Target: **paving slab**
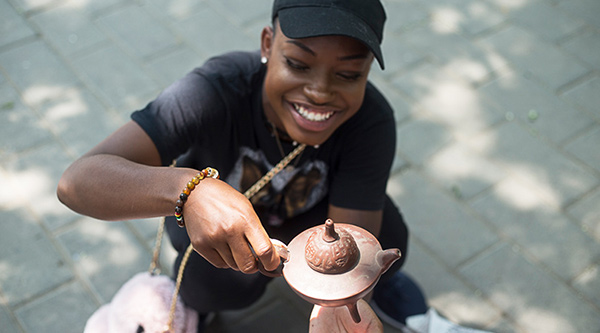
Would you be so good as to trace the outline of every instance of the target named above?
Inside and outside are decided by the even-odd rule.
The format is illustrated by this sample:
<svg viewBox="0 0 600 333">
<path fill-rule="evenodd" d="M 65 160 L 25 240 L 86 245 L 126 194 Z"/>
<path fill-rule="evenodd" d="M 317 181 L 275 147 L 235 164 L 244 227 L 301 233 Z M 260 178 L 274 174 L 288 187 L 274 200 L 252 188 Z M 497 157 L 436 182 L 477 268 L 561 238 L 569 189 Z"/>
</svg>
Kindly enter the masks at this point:
<svg viewBox="0 0 600 333">
<path fill-rule="evenodd" d="M 107 109 L 100 100 L 89 89 L 75 86 L 54 89 L 44 98 L 44 102 L 39 105 L 38 111 L 44 121 L 61 142 L 68 146 L 68 152 L 70 156 L 77 157 L 81 156 L 105 138 L 107 133 L 111 133 L 123 124 L 123 118 L 119 117 L 117 113 Z"/>
<path fill-rule="evenodd" d="M 143 58 L 149 57 L 156 53 L 173 47 L 178 44 L 179 38 L 143 7 L 138 5 L 133 4 L 124 7 L 105 15 L 98 17 L 96 20 L 101 27 L 119 44 L 121 48 L 136 57 Z"/>
<path fill-rule="evenodd" d="M 506 67 L 508 62 L 506 58 L 482 45 L 472 42 L 464 36 L 455 33 L 438 31 L 435 26 L 425 25 L 421 25 L 410 31 L 404 33 L 398 37 L 399 41 L 406 47 L 426 56 L 431 62 L 445 69 L 445 71 L 454 73 L 458 78 L 471 83 L 476 84 L 486 81 L 492 72 L 500 72 Z"/>
<path fill-rule="evenodd" d="M 148 8 L 159 16 L 161 16 L 163 20 L 174 22 L 180 21 L 196 13 L 209 6 L 208 0 L 188 1 L 168 1 L 168 2 L 160 0 L 146 0 L 144 3 Z"/>
<path fill-rule="evenodd" d="M 22 307 L 15 311 L 19 321 L 26 332 L 71 332 L 75 333 L 82 332 L 86 322 L 86 318 L 90 317 L 97 306 L 93 299 L 85 289 L 77 283 L 70 283 L 49 293 Z"/>
<path fill-rule="evenodd" d="M 89 218 L 83 218 L 71 227 L 57 235 L 57 239 L 70 257 L 79 273 L 85 275 L 86 280 L 90 281 L 101 303 L 109 302 L 120 287 L 138 272 L 147 271 L 151 260 L 150 251 L 139 242 L 123 222 L 110 222 L 100 221 Z"/>
<path fill-rule="evenodd" d="M 496 27 L 506 21 L 505 13 L 502 8 L 492 1 L 484 1 L 470 0 L 466 1 L 462 0 L 425 0 L 419 2 L 424 4 L 428 9 L 431 14 L 431 25 L 441 34 L 446 34 L 455 33 L 467 36 L 474 37 Z"/>
<path fill-rule="evenodd" d="M 18 14 L 18 12 L 6 1 L 2 1 L 0 4 L 0 26 L 0 47 L 4 46 L 27 37 L 33 37 L 36 32 L 29 26 L 24 18 Z"/>
<path fill-rule="evenodd" d="M 497 242 L 498 238 L 488 226 L 482 223 L 465 208 L 455 203 L 453 198 L 429 182 L 422 176 L 414 171 L 408 171 L 399 175 L 395 175 L 388 186 L 390 196 L 400 207 L 412 233 L 420 239 L 429 239 L 444 235 L 445 239 L 454 240 L 458 242 L 428 242 L 428 246 L 450 267 L 455 268 L 488 247 Z"/>
<path fill-rule="evenodd" d="M 544 40 L 551 42 L 556 42 L 572 34 L 585 26 L 585 21 L 562 10 L 555 4 L 546 0 L 527 1 L 523 6 L 514 9 L 508 12 L 508 18 L 519 26 L 523 27 L 539 36 Z"/>
<path fill-rule="evenodd" d="M 146 105 L 148 101 L 156 97 L 161 87 L 144 69 L 141 63 L 137 62 L 114 44 L 109 44 L 73 61 L 73 66 L 80 74 L 85 82 L 96 95 L 115 109 L 120 111 L 126 117 L 133 111 Z"/>
<path fill-rule="evenodd" d="M 173 26 L 183 38 L 188 43 L 203 56 L 208 57 L 236 50 L 258 50 L 260 40 L 259 35 L 255 36 L 248 36 L 240 26 L 232 23 L 227 20 L 217 11 L 210 7 L 206 7 L 197 13 L 179 22 L 175 22 Z M 227 38 L 223 38 L 223 36 L 231 36 Z"/>
<path fill-rule="evenodd" d="M 451 142 L 452 136 L 448 129 L 442 125 L 430 120 L 426 118 L 420 117 L 411 120 L 401 124 L 398 128 L 396 150 L 404 156 L 412 163 L 418 165 L 423 163 L 435 153 L 443 148 L 447 144 Z"/>
<path fill-rule="evenodd" d="M 15 0 L 11 2 L 13 2 L 15 7 L 19 12 L 23 13 L 30 12 L 35 10 L 40 9 L 51 4 L 57 0 Z"/>
<path fill-rule="evenodd" d="M 555 90 L 586 74 L 589 70 L 585 67 L 572 59 L 561 49 L 554 44 L 539 39 L 529 31 L 515 25 L 510 25 L 480 40 L 479 44 L 486 48 L 491 52 L 498 55 L 509 62 L 518 70 L 526 74 L 531 76 L 549 88 Z"/>
<path fill-rule="evenodd" d="M 517 121 L 507 121 L 501 125 L 475 138 L 469 144 L 472 149 L 476 149 L 481 155 L 510 171 L 514 178 L 529 184 L 537 189 L 540 196 L 545 198 L 548 204 L 555 208 L 564 206 L 573 200 L 594 188 L 598 185 L 599 180 L 593 173 L 576 161 L 569 158 L 554 147 L 548 145 L 535 133 L 531 132 Z"/>
<path fill-rule="evenodd" d="M 107 40 L 108 38 L 98 27 L 93 20 L 90 12 L 81 8 L 72 2 L 64 2 L 45 11 L 34 14 L 29 19 L 41 32 L 46 40 L 50 43 L 63 54 L 68 57 L 72 56 Z"/>
<path fill-rule="evenodd" d="M 2 328 L 3 332 L 8 333 L 21 333 L 22 331 L 19 327 L 15 320 L 12 317 L 9 312 L 8 308 L 2 305 L 0 305 L 0 323 L 2 324 Z"/>
<path fill-rule="evenodd" d="M 595 246 L 596 242 L 576 224 L 571 222 L 567 217 L 538 198 L 534 189 L 528 188 L 524 183 L 514 179 L 507 179 L 496 186 L 493 190 L 482 196 L 472 203 L 472 207 L 488 219 L 490 223 L 494 224 L 499 232 L 526 251 L 566 281 L 569 281 L 578 275 L 587 267 L 595 263 L 600 257 L 600 247 Z M 556 247 L 552 244 L 562 244 Z"/>
<path fill-rule="evenodd" d="M 568 52 L 575 55 L 581 61 L 590 65 L 590 67 L 596 69 L 600 68 L 600 57 L 595 56 L 600 53 L 600 33 L 597 29 L 587 28 L 581 33 L 575 34 L 569 39 L 562 43 L 561 46 Z"/>
<path fill-rule="evenodd" d="M 577 290 L 581 292 L 583 298 L 587 299 L 597 307 L 600 307 L 600 264 L 594 264 L 586 269 L 584 272 L 573 281 L 573 285 Z"/>
<path fill-rule="evenodd" d="M 583 133 L 582 135 L 571 142 L 565 147 L 568 151 L 578 157 L 578 158 L 597 171 L 600 172 L 600 154 L 594 153 L 594 152 L 597 147 L 598 142 L 600 142 L 600 126 L 595 126 L 588 131 Z"/>
<path fill-rule="evenodd" d="M 52 230 L 75 220 L 78 216 L 59 202 L 55 192 L 59 177 L 73 160 L 73 159 L 64 152 L 58 143 L 52 141 L 47 144 L 36 148 L 20 155 L 19 158 L 6 163 L 6 170 L 16 185 L 12 190 L 12 195 L 19 199 L 20 207 L 27 209 L 42 222 L 45 228 Z M 29 190 L 36 187 L 36 191 Z"/>
<path fill-rule="evenodd" d="M 154 75 L 159 81 L 160 85 L 166 87 L 180 79 L 187 74 L 193 69 L 202 65 L 205 60 L 195 51 L 187 45 L 179 45 L 181 46 L 174 47 L 167 53 L 154 57 L 147 62 L 147 67 L 152 71 Z"/>
<path fill-rule="evenodd" d="M 19 209 L 0 210 L 0 219 L 2 223 L 0 237 L 0 283 L 6 303 L 12 306 L 26 302 L 33 297 L 42 295 L 73 279 L 74 275 L 67 265 L 64 259 L 47 236 L 45 232 L 36 221 L 32 220 L 26 210 Z"/>
<path fill-rule="evenodd" d="M 559 0 L 558 5 L 559 9 L 563 10 L 573 15 L 581 18 L 585 20 L 589 24 L 595 26 L 596 28 L 600 28 L 600 20 L 597 14 L 600 10 L 600 3 L 594 0 L 575 0 L 571 1 L 565 0 Z"/>
<path fill-rule="evenodd" d="M 426 118 L 428 122 L 432 122 L 445 127 L 445 131 L 449 132 L 455 139 L 469 139 L 472 135 L 485 129 L 499 122 L 504 118 L 501 108 L 492 101 L 487 100 L 473 85 L 473 81 L 463 75 L 467 75 L 469 65 L 463 62 L 458 63 L 453 61 L 444 65 L 425 63 L 405 74 L 393 79 L 392 84 L 410 97 L 416 107 L 413 112 L 417 118 Z M 457 73 L 462 71 L 461 67 L 466 70 L 461 73 Z M 472 73 L 479 71 L 475 68 Z"/>
<path fill-rule="evenodd" d="M 417 283 L 424 290 L 429 306 L 434 307 L 440 314 L 456 323 L 474 328 L 489 329 L 497 327 L 502 321 L 502 313 L 500 309 L 486 299 L 476 287 L 467 283 L 463 277 L 459 276 L 449 267 L 444 259 L 427 249 L 427 245 L 416 236 L 410 238 L 408 255 L 404 270 L 410 276 L 417 279 Z"/>
<path fill-rule="evenodd" d="M 493 302 L 515 320 L 518 326 L 529 332 L 562 332 L 596 332 L 600 326 L 600 318 L 594 308 L 586 302 L 582 301 L 571 289 L 547 274 L 537 266 L 528 260 L 516 249 L 508 245 L 500 247 L 461 269 L 462 273 Z"/>
<path fill-rule="evenodd" d="M 428 162 L 424 167 L 424 171 L 440 183 L 446 190 L 451 191 L 457 198 L 468 200 L 490 188 L 508 176 L 506 170 L 486 159 L 486 157 L 473 152 L 465 145 L 461 143 L 454 143 L 446 146 L 436 153 Z"/>
<path fill-rule="evenodd" d="M 419 1 L 381 1 L 383 2 L 387 12 L 394 12 L 393 16 L 388 15 L 388 19 L 384 30 L 393 33 L 400 33 L 409 30 L 426 22 L 428 15 L 427 10 L 421 5 Z"/>
<path fill-rule="evenodd" d="M 265 18 L 270 17 L 271 8 L 271 3 L 267 1 L 253 2 L 242 0 L 207 0 L 211 7 L 224 16 L 232 25 L 243 26 L 257 20 L 262 21 L 265 25 L 271 22 L 269 20 L 265 21 Z"/>
<path fill-rule="evenodd" d="M 600 76 L 594 74 L 590 79 L 580 83 L 565 92 L 563 95 L 567 100 L 582 108 L 600 120 L 600 109 L 598 107 L 600 100 L 600 94 L 597 93 L 600 91 Z"/>
<path fill-rule="evenodd" d="M 572 205 L 568 207 L 567 212 L 568 215 L 573 217 L 576 222 L 582 227 L 583 231 L 595 238 L 600 243 L 600 188 L 597 188 L 586 195 Z"/>
<path fill-rule="evenodd" d="M 523 76 L 512 72 L 482 87 L 478 92 L 503 113 L 510 113 L 536 132 L 559 144 L 564 142 L 590 126 L 595 120 L 590 114 L 564 101 L 549 91 Z"/>
<path fill-rule="evenodd" d="M 79 81 L 71 70 L 66 65 L 60 57 L 55 54 L 51 48 L 45 43 L 39 40 L 20 45 L 0 53 L 0 61 L 9 78 L 22 93 L 27 102 L 37 91 L 51 87 L 71 86 Z"/>
<path fill-rule="evenodd" d="M 17 153 L 39 145 L 51 139 L 52 134 L 46 125 L 41 123 L 39 118 L 33 110 L 23 103 L 21 97 L 14 88 L 5 82 L 0 84 L 0 150 L 9 153 Z M 24 132 L 28 133 L 28 135 L 19 135 Z M 15 138 L 19 138 L 19 140 L 12 140 Z"/>
</svg>

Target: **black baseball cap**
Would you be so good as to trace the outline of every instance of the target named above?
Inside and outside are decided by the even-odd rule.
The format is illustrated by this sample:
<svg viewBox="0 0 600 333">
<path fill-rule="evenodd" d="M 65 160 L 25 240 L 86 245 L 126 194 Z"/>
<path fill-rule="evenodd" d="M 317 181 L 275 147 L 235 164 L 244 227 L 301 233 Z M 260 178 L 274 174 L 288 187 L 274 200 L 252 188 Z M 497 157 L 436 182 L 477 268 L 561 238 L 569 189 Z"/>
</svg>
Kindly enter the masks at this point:
<svg viewBox="0 0 600 333">
<path fill-rule="evenodd" d="M 341 35 L 354 38 L 362 42 L 371 50 L 383 70 L 384 64 L 380 46 L 383 36 L 383 29 L 386 18 L 385 10 L 379 0 L 274 0 L 272 15 L 273 20 L 278 17 L 281 30 L 284 35 L 294 39 L 332 35 Z"/>
</svg>

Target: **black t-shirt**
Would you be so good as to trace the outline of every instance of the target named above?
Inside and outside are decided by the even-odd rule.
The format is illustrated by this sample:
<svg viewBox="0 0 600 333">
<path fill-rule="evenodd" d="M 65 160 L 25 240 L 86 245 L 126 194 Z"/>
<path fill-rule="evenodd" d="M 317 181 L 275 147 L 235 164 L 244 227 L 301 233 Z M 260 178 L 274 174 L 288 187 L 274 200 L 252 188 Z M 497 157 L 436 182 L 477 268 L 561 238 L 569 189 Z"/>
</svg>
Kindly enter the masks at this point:
<svg viewBox="0 0 600 333">
<path fill-rule="evenodd" d="M 163 164 L 168 165 L 177 159 L 177 166 L 201 169 L 209 165 L 219 170 L 221 178 L 240 191 L 244 191 L 282 159 L 281 151 L 263 113 L 261 92 L 266 67 L 261 64 L 258 52 L 234 52 L 213 58 L 169 87 L 143 109 L 133 113 L 132 117 L 147 133 L 156 145 Z M 337 129 L 329 139 L 317 148 L 309 147 L 287 168 L 280 173 L 251 200 L 258 211 L 267 212 L 278 223 L 306 211 L 325 198 L 338 207 L 365 210 L 383 209 L 386 185 L 395 151 L 395 124 L 392 108 L 370 82 L 367 86 L 363 104 L 357 113 Z M 286 155 L 293 149 L 293 143 L 282 141 L 282 147 Z"/>
</svg>

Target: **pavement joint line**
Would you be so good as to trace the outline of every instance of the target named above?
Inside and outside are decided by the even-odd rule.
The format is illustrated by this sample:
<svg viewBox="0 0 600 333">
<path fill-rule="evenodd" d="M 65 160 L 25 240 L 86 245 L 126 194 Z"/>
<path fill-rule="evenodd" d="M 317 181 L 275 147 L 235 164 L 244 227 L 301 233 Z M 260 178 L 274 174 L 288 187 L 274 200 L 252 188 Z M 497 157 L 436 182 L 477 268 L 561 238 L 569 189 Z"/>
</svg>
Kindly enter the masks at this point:
<svg viewBox="0 0 600 333">
<path fill-rule="evenodd" d="M 556 89 L 555 93 L 557 96 L 561 96 L 577 87 L 582 84 L 590 81 L 599 76 L 600 73 L 593 69 L 590 69 L 589 71 L 574 79 L 562 85 Z M 588 67 L 588 65 L 584 63 L 580 63 L 583 67 Z M 573 103 L 568 103 L 571 104 Z"/>
</svg>

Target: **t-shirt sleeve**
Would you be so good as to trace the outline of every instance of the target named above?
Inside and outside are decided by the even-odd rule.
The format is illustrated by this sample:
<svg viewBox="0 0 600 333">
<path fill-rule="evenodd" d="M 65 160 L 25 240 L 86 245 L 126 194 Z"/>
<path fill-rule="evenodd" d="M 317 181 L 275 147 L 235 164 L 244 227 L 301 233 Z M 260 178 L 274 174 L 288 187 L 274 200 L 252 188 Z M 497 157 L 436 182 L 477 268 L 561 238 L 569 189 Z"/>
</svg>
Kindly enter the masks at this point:
<svg viewBox="0 0 600 333">
<path fill-rule="evenodd" d="M 385 200 L 386 188 L 392 163 L 395 155 L 396 139 L 396 128 L 392 109 L 382 96 L 375 91 L 371 100 L 352 118 L 344 126 L 344 133 L 341 148 L 341 156 L 334 168 L 330 190 L 330 203 L 338 207 L 365 210 L 378 210 L 383 208 Z"/>
<path fill-rule="evenodd" d="M 203 131 L 210 130 L 219 130 L 214 126 L 224 122 L 215 122 L 212 118 L 220 116 L 218 110 L 223 110 L 223 101 L 219 94 L 209 80 L 197 70 L 190 73 L 167 88 L 153 101 L 143 109 L 135 112 L 131 116 L 132 120 L 138 123 L 150 137 L 156 146 L 161 158 L 162 164 L 167 165 L 190 148 L 196 140 L 201 140 Z M 211 126 L 202 126 L 211 120 Z"/>
</svg>

